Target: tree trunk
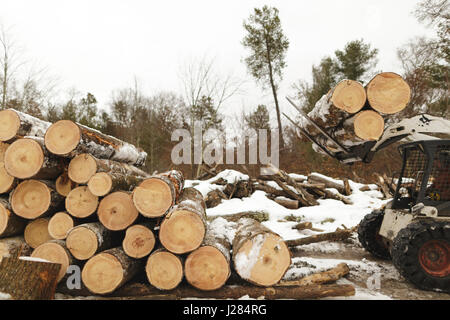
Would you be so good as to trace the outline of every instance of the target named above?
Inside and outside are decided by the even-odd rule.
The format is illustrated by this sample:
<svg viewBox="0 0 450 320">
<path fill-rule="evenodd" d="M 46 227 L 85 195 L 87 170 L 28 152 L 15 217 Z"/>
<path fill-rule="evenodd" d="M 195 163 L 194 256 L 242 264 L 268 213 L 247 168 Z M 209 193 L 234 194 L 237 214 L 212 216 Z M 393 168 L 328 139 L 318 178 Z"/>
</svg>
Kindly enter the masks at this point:
<svg viewBox="0 0 450 320">
<path fill-rule="evenodd" d="M 64 166 L 64 162 L 61 160 L 49 155 L 43 146 L 43 138 L 34 137 L 34 138 L 27 137 L 22 139 L 17 140 L 11 144 L 5 153 L 4 160 L 4 166 L 6 171 L 9 175 L 19 179 L 27 179 L 31 178 L 38 179 L 54 179 L 62 173 Z"/>
<path fill-rule="evenodd" d="M 132 165 L 115 161 L 96 158 L 94 155 L 84 153 L 76 156 L 70 161 L 68 169 L 68 175 L 71 180 L 77 183 L 86 184 L 93 175 L 99 172 L 116 173 L 120 173 L 125 175 L 141 177 L 148 177 L 149 175 L 144 171 L 139 169 Z"/>
<path fill-rule="evenodd" d="M 108 159 L 138 166 L 141 166 L 145 164 L 147 153 L 143 150 L 109 135 L 106 135 L 94 129 L 81 125 L 69 120 L 60 120 L 50 126 L 46 132 L 45 137 L 45 144 L 48 150 L 52 153 L 63 157 L 72 158 L 79 154 L 86 153 L 90 154 L 99 159 Z"/>
<path fill-rule="evenodd" d="M 51 217 L 48 224 L 48 230 L 49 234 L 53 239 L 62 240 L 66 239 L 66 238 L 70 229 L 72 229 L 78 222 L 71 216 L 65 212 L 58 212 Z"/>
<path fill-rule="evenodd" d="M 65 199 L 65 204 L 67 212 L 73 216 L 79 218 L 85 218 L 90 216 L 96 212 L 99 202 L 98 197 L 92 194 L 89 190 L 87 186 L 80 186 L 70 191 L 70 192 Z"/>
<path fill-rule="evenodd" d="M 146 223 L 142 224 L 136 224 L 127 228 L 122 244 L 123 251 L 129 256 L 138 259 L 143 258 L 149 255 L 153 249 L 155 245 L 155 237 L 152 231 L 152 227 L 150 223 Z"/>
<path fill-rule="evenodd" d="M 24 238 L 26 242 L 30 247 L 34 249 L 46 242 L 52 240 L 52 238 L 48 231 L 49 218 L 38 218 L 40 219 L 33 220 L 28 223 L 24 231 Z"/>
<path fill-rule="evenodd" d="M 235 269 L 241 278 L 255 284 L 263 286 L 270 286 L 276 283 L 283 277 L 291 262 L 291 255 L 287 246 L 281 237 L 264 226 L 255 220 L 247 218 L 243 218 L 238 221 L 236 233 L 233 242 L 233 260 Z"/>
<path fill-rule="evenodd" d="M 108 229 L 114 231 L 124 230 L 133 224 L 138 217 L 139 213 L 134 205 L 131 193 L 121 191 L 117 191 L 108 195 L 101 200 L 97 210 L 97 214 L 100 222 Z"/>
<path fill-rule="evenodd" d="M 299 280 L 282 281 L 276 285 L 279 286 L 301 286 L 318 284 L 322 284 L 331 283 L 336 281 L 346 275 L 351 271 L 346 263 L 340 263 L 339 265 L 326 271 L 315 273 L 304 277 Z"/>
<path fill-rule="evenodd" d="M 5 257 L 27 256 L 32 253 L 32 248 L 26 243 L 25 239 L 21 236 L 16 236 L 18 237 L 13 237 L 0 239 L 0 262 Z"/>
<path fill-rule="evenodd" d="M 112 292 L 124 284 L 137 274 L 141 268 L 141 264 L 139 260 L 133 259 L 127 256 L 121 248 L 113 248 L 102 252 L 90 258 L 84 266 L 82 272 L 82 280 L 88 290 L 95 294 L 107 294 Z"/>
<path fill-rule="evenodd" d="M 133 191 L 135 187 L 142 183 L 145 179 L 144 177 L 140 177 L 119 173 L 104 172 L 100 172 L 95 174 L 90 178 L 88 183 L 88 187 L 92 194 L 100 197 L 116 191 Z"/>
<path fill-rule="evenodd" d="M 60 264 L 55 263 L 31 261 L 15 258 L 6 258 L 1 261 L 0 266 L 0 290 L 2 292 L 10 295 L 12 300 L 46 300 L 53 299 L 57 284 L 57 279 L 61 266 Z"/>
<path fill-rule="evenodd" d="M 10 237 L 13 236 L 18 235 L 23 233 L 27 222 L 26 220 L 18 216 L 13 213 L 7 197 L 0 197 L 0 238 Z"/>
<path fill-rule="evenodd" d="M 160 227 L 159 236 L 162 245 L 168 250 L 174 253 L 179 254 L 187 253 L 196 249 L 202 244 L 205 234 L 207 226 L 206 221 L 206 206 L 201 193 L 197 190 L 193 188 L 187 188 L 183 190 L 178 203 L 165 217 Z"/>
<path fill-rule="evenodd" d="M 221 223 L 210 223 L 203 242 L 200 247 L 189 254 L 185 263 L 185 273 L 186 279 L 190 284 L 198 289 L 208 291 L 218 289 L 224 285 L 228 279 L 231 273 L 230 264 L 230 256 L 231 244 L 225 234 Z"/>
<path fill-rule="evenodd" d="M 11 142 L 19 138 L 27 136 L 44 137 L 46 130 L 50 127 L 51 123 L 44 121 L 32 116 L 13 109 L 9 109 L 0 111 L 0 141 Z"/>
<path fill-rule="evenodd" d="M 143 216 L 151 218 L 164 216 L 178 200 L 183 189 L 184 183 L 184 177 L 180 171 L 173 170 L 168 172 L 156 175 L 146 179 L 133 190 L 133 201 L 137 209 Z"/>
<path fill-rule="evenodd" d="M 97 253 L 116 246 L 120 243 L 118 235 L 111 231 L 105 228 L 102 224 L 97 222 L 98 223 L 87 223 L 79 225 L 70 230 L 67 236 L 66 243 L 68 249 L 75 258 L 81 261 L 90 259 L 92 257 Z"/>
<path fill-rule="evenodd" d="M 54 185 L 51 181 L 37 180 L 25 180 L 18 185 L 10 195 L 9 201 L 15 214 L 27 219 L 34 219 L 48 215 L 57 212 L 63 202 L 63 197 L 54 190 Z"/>
<path fill-rule="evenodd" d="M 183 278 L 183 263 L 182 258 L 164 249 L 160 248 L 152 253 L 148 258 L 145 269 L 147 278 L 151 285 L 159 290 L 171 290 L 177 287 L 181 282 Z"/>
<path fill-rule="evenodd" d="M 375 110 L 383 114 L 393 114 L 402 111 L 409 103 L 411 95 L 411 91 L 410 87 L 404 79 L 400 75 L 390 72 L 385 72 L 376 75 L 366 86 L 368 105 Z"/>
</svg>

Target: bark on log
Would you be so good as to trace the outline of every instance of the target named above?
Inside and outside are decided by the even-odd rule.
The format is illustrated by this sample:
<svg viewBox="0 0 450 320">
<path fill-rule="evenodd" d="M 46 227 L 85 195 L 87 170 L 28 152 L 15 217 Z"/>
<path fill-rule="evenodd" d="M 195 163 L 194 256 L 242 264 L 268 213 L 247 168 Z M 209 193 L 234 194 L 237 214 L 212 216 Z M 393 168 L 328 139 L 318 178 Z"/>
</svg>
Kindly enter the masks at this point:
<svg viewBox="0 0 450 320">
<path fill-rule="evenodd" d="M 137 274 L 141 268 L 141 264 L 140 261 L 128 257 L 122 249 L 117 247 L 102 252 L 89 259 L 84 266 L 82 272 L 82 281 L 89 291 L 95 294 L 107 294 L 112 292 L 124 284 Z"/>
<path fill-rule="evenodd" d="M 235 214 L 221 215 L 208 216 L 207 219 L 208 221 L 212 221 L 218 218 L 222 218 L 230 222 L 236 222 L 240 220 L 242 218 L 250 218 L 260 222 L 268 221 L 269 219 L 269 215 L 267 212 L 263 211 L 246 211 L 244 212 L 240 212 Z"/>
<path fill-rule="evenodd" d="M 298 209 L 299 207 L 299 201 L 285 198 L 278 197 L 274 199 L 275 202 L 288 209 Z"/>
<path fill-rule="evenodd" d="M 291 255 L 287 246 L 281 237 L 264 226 L 255 220 L 247 218 L 243 218 L 238 221 L 236 233 L 233 242 L 233 260 L 235 269 L 241 278 L 255 284 L 263 286 L 270 286 L 275 284 L 283 277 L 291 262 Z"/>
<path fill-rule="evenodd" d="M 149 223 L 142 223 L 133 225 L 127 228 L 122 244 L 122 247 L 125 253 L 132 258 L 138 259 L 143 258 L 149 255 L 154 248 L 156 239 L 152 231 L 152 225 Z"/>
<path fill-rule="evenodd" d="M 78 184 L 69 179 L 67 172 L 65 172 L 56 179 L 55 184 L 55 189 L 61 196 L 66 197 L 67 197 L 70 192 L 75 188 L 78 187 Z"/>
<path fill-rule="evenodd" d="M 0 197 L 0 238 L 10 237 L 13 236 L 18 235 L 23 233 L 27 222 L 26 220 L 14 214 L 7 198 L 8 197 Z"/>
<path fill-rule="evenodd" d="M 92 194 L 89 190 L 87 186 L 80 186 L 70 191 L 70 192 L 65 199 L 65 204 L 67 212 L 73 216 L 79 218 L 85 218 L 90 216 L 95 213 L 99 204 L 98 197 Z"/>
<path fill-rule="evenodd" d="M 292 247 L 309 244 L 318 242 L 327 241 L 342 241 L 347 239 L 354 233 L 354 229 L 345 229 L 343 230 L 339 229 L 334 232 L 324 233 L 298 239 L 290 240 L 285 241 L 288 247 Z"/>
<path fill-rule="evenodd" d="M 101 159 L 108 159 L 116 161 L 123 162 L 138 166 L 144 165 L 148 154 L 140 148 L 111 136 L 104 134 L 94 129 L 81 125 L 69 120 L 60 120 L 49 127 L 46 132 L 45 137 L 45 145 L 50 152 L 59 156 L 71 158 L 83 153 L 91 154 L 95 157 Z"/>
<path fill-rule="evenodd" d="M 410 87 L 404 79 L 400 75 L 390 72 L 385 72 L 376 75 L 366 86 L 368 104 L 375 110 L 383 114 L 393 114 L 402 111 L 409 103 L 411 95 L 411 91 Z"/>
<path fill-rule="evenodd" d="M 66 239 L 69 231 L 71 229 L 77 224 L 77 221 L 73 219 L 74 218 L 65 212 L 58 212 L 51 217 L 48 224 L 48 230 L 49 234 L 53 239 L 62 240 Z"/>
<path fill-rule="evenodd" d="M 47 242 L 40 245 L 32 252 L 31 257 L 38 258 L 46 260 L 50 262 L 61 264 L 61 267 L 56 281 L 60 282 L 66 275 L 67 270 L 69 266 L 77 263 L 67 248 L 65 242 L 61 240 L 52 240 Z"/>
<path fill-rule="evenodd" d="M 25 228 L 24 233 L 24 238 L 26 242 L 30 247 L 34 249 L 46 242 L 52 240 L 52 238 L 48 231 L 49 218 L 40 218 L 35 220 L 30 221 Z"/>
<path fill-rule="evenodd" d="M 344 195 L 347 191 L 343 181 L 336 182 L 327 177 L 317 173 L 312 173 L 308 175 L 308 182 L 311 183 L 319 183 L 324 184 L 326 188 L 333 188 L 337 190 L 340 193 Z"/>
<path fill-rule="evenodd" d="M 27 179 L 31 178 L 38 179 L 54 179 L 62 173 L 64 166 L 64 162 L 61 160 L 48 154 L 43 146 L 43 138 L 37 138 L 25 137 L 25 138 L 17 140 L 9 146 L 5 153 L 4 162 L 5 170 L 9 175 L 19 179 Z"/>
<path fill-rule="evenodd" d="M 51 123 L 44 121 L 32 116 L 16 110 L 12 109 L 8 109 L 0 111 L 0 141 L 8 142 L 12 142 L 16 139 L 26 136 L 44 137 L 46 130 L 50 127 Z"/>
<path fill-rule="evenodd" d="M 68 175 L 71 180 L 77 183 L 86 184 L 94 174 L 101 172 L 113 173 L 117 173 L 129 176 L 144 177 L 150 176 L 144 171 L 132 165 L 115 161 L 97 158 L 89 153 L 84 153 L 76 156 L 70 161 L 68 168 Z"/>
<path fill-rule="evenodd" d="M 124 230 L 133 224 L 138 217 L 139 213 L 133 202 L 131 193 L 121 191 L 117 191 L 108 195 L 101 200 L 97 212 L 99 220 L 107 229 L 114 231 Z"/>
<path fill-rule="evenodd" d="M 211 208 L 215 207 L 221 203 L 223 199 L 228 199 L 228 198 L 222 191 L 218 190 L 212 190 L 207 194 L 205 202 L 207 208 Z"/>
<path fill-rule="evenodd" d="M 330 283 L 335 282 L 341 278 L 349 274 L 350 270 L 346 263 L 341 263 L 335 267 L 325 271 L 312 274 L 304 277 L 298 280 L 280 281 L 276 286 L 298 286 L 313 285 Z"/>
<path fill-rule="evenodd" d="M 0 261 L 2 261 L 2 258 L 9 257 L 26 256 L 30 255 L 33 249 L 27 244 L 22 236 L 16 236 L 18 237 L 13 237 L 0 239 Z"/>
<path fill-rule="evenodd" d="M 160 248 L 153 252 L 148 258 L 145 269 L 147 278 L 150 284 L 159 290 L 171 290 L 177 287 L 181 282 L 183 278 L 183 261 L 180 257 L 164 249 Z"/>
<path fill-rule="evenodd" d="M 117 234 L 105 228 L 101 223 L 97 222 L 98 223 L 85 223 L 72 228 L 69 232 L 66 239 L 66 244 L 67 248 L 76 259 L 82 261 L 87 260 L 94 256 L 95 254 L 114 247 L 120 243 L 120 240 Z"/>
<path fill-rule="evenodd" d="M 198 248 L 203 241 L 206 231 L 207 226 L 206 221 L 206 206 L 201 193 L 197 190 L 193 188 L 187 188 L 183 190 L 178 203 L 165 217 L 160 227 L 159 236 L 161 243 L 167 250 L 177 254 L 181 254 L 190 252 Z"/>
<path fill-rule="evenodd" d="M 119 173 L 114 173 L 100 172 L 95 174 L 90 178 L 88 183 L 88 187 L 92 194 L 100 197 L 116 191 L 134 191 L 132 190 L 146 179 L 144 177 L 140 177 Z"/>
<path fill-rule="evenodd" d="M 178 200 L 183 189 L 184 185 L 184 177 L 180 171 L 173 170 L 171 171 L 156 175 L 146 179 L 133 190 L 133 201 L 137 209 L 143 216 L 151 218 L 164 216 Z"/>
<path fill-rule="evenodd" d="M 12 300 L 46 300 L 53 299 L 57 284 L 57 279 L 61 266 L 60 264 L 55 263 L 31 261 L 15 258 L 4 258 L 0 264 L 0 292 L 2 292 L 10 295 Z"/>
<path fill-rule="evenodd" d="M 222 224 L 213 222 L 209 224 L 203 243 L 200 247 L 189 254 L 185 262 L 185 276 L 188 283 L 198 289 L 208 291 L 218 289 L 224 285 L 228 279 L 231 273 L 230 264 L 230 256 L 231 244 L 228 238 L 224 232 Z"/>
</svg>

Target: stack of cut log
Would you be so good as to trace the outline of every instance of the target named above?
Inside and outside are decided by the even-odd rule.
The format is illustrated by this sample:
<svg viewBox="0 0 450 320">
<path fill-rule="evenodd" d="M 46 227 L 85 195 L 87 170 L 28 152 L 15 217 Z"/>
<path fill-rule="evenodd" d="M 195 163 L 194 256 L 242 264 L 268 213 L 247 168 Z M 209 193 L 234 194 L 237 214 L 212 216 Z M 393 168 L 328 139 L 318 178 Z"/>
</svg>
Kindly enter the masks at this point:
<svg viewBox="0 0 450 320">
<path fill-rule="evenodd" d="M 272 286 L 281 280 L 290 265 L 291 259 L 288 247 L 281 237 L 263 226 L 256 220 L 244 218 L 236 222 L 232 238 L 225 235 L 221 227 L 211 228 L 206 218 L 206 206 L 202 194 L 194 188 L 184 188 L 183 173 L 174 170 L 152 176 L 140 168 L 145 162 L 147 154 L 142 150 L 128 143 L 68 120 L 62 120 L 52 124 L 11 109 L 0 111 L 0 194 L 0 258 L 31 255 L 31 259 L 38 259 L 35 270 L 45 270 L 45 262 L 61 265 L 58 273 L 51 272 L 63 288 L 67 283 L 69 268 L 75 265 L 80 266 L 82 285 L 92 294 L 111 294 L 132 279 L 143 277 L 157 290 L 174 290 L 184 279 L 197 290 L 209 291 L 219 289 L 227 282 L 233 265 L 237 274 L 248 282 L 262 286 Z M 11 279 L 18 277 L 16 267 L 33 274 L 33 261 L 24 262 L 7 260 L 0 265 L 0 291 L 7 290 L 12 297 L 24 298 L 20 286 L 11 285 Z M 46 278 L 32 277 L 41 291 Z M 48 276 L 48 284 L 56 280 Z M 330 290 L 323 288 L 321 295 Z M 343 293 L 338 290 L 330 295 Z M 29 292 L 34 290 L 30 282 Z M 44 289 L 47 298 L 49 291 Z"/>
<path fill-rule="evenodd" d="M 405 109 L 410 100 L 411 90 L 409 86 L 403 78 L 397 74 L 390 72 L 385 72 L 376 75 L 365 87 L 359 82 L 351 80 L 344 80 L 340 82 L 318 101 L 312 111 L 308 113 L 309 118 L 325 130 L 343 146 L 350 147 L 362 144 L 368 141 L 377 141 L 385 131 L 385 122 L 393 115 Z M 302 118 L 300 125 L 321 144 L 333 151 L 338 151 L 337 146 L 332 142 L 324 138 L 315 126 Z"/>
</svg>

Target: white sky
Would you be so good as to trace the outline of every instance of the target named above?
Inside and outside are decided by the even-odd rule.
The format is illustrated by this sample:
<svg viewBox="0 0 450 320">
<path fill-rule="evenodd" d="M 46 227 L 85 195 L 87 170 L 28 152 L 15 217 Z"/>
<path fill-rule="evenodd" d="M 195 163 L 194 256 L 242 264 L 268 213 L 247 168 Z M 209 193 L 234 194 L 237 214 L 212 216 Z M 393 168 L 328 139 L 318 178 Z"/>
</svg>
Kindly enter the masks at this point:
<svg viewBox="0 0 450 320">
<path fill-rule="evenodd" d="M 181 91 L 178 73 L 181 65 L 189 58 L 206 56 L 215 57 L 218 66 L 224 72 L 233 71 L 236 76 L 249 79 L 244 92 L 228 102 L 226 112 L 239 113 L 243 105 L 248 110 L 255 108 L 258 103 L 266 103 L 271 106 L 270 95 L 259 90 L 247 75 L 245 65 L 241 62 L 246 53 L 241 44 L 244 35 L 243 22 L 255 8 L 267 4 L 279 8 L 282 26 L 290 42 L 284 79 L 280 87 L 280 98 L 283 110 L 292 111 L 283 97 L 291 91 L 290 87 L 298 78 L 311 79 L 311 64 L 317 64 L 324 55 L 332 55 L 336 49 L 342 49 L 347 42 L 362 38 L 380 51 L 378 69 L 385 71 L 401 72 L 395 50 L 414 36 L 432 34 L 411 14 L 417 2 L 413 0 L 313 0 L 280 0 L 276 1 L 242 0 L 139 1 L 135 0 L 112 1 L 94 0 L 89 1 L 13 0 L 0 0 L 0 21 L 7 26 L 13 26 L 13 35 L 25 49 L 26 56 L 38 60 L 60 79 L 59 90 L 65 90 L 73 86 L 83 93 L 88 91 L 96 96 L 101 107 L 108 103 L 112 90 L 132 85 L 134 76 L 139 80 L 141 89 L 148 95 L 161 90 Z"/>
</svg>

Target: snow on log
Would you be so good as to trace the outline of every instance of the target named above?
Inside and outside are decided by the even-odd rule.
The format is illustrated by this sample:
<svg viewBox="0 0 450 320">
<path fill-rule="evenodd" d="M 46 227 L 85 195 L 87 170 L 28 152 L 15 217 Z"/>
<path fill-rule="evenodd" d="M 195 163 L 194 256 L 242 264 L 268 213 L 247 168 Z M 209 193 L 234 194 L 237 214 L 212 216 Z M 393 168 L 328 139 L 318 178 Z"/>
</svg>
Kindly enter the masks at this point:
<svg viewBox="0 0 450 320">
<path fill-rule="evenodd" d="M 162 248 L 159 248 L 152 253 L 147 260 L 145 268 L 147 279 L 151 285 L 159 290 L 171 290 L 177 287 L 181 282 L 183 278 L 183 263 L 182 258 Z"/>
<path fill-rule="evenodd" d="M 89 291 L 95 294 L 107 294 L 112 292 L 124 284 L 139 272 L 141 265 L 140 261 L 128 257 L 121 248 L 112 248 L 96 255 L 89 259 L 84 266 L 82 272 L 82 281 Z"/>
<path fill-rule="evenodd" d="M 167 250 L 177 254 L 181 254 L 190 252 L 198 248 L 203 242 L 207 227 L 206 216 L 206 206 L 201 193 L 197 190 L 193 188 L 185 188 L 181 194 L 178 204 L 166 215 L 160 227 L 159 236 L 161 243 Z"/>
<path fill-rule="evenodd" d="M 156 217 L 160 217 L 166 214 L 178 200 L 183 189 L 184 185 L 184 177 L 180 171 L 172 170 L 167 172 L 153 176 L 145 180 L 136 187 L 133 192 L 133 201 L 137 209 L 143 216 L 151 218 Z"/>
<path fill-rule="evenodd" d="M 20 236 L 5 238 L 0 239 L 0 262 L 5 257 L 27 256 L 31 253 L 33 249 L 26 243 L 24 237 Z"/>
<path fill-rule="evenodd" d="M 375 110 L 383 114 L 393 114 L 402 111 L 409 103 L 411 95 L 411 89 L 407 82 L 398 74 L 391 72 L 385 72 L 376 75 L 366 86 L 368 104 Z"/>
<path fill-rule="evenodd" d="M 99 220 L 107 229 L 114 231 L 124 230 L 133 224 L 138 217 L 139 213 L 133 203 L 131 193 L 119 191 L 109 194 L 100 201 L 97 212 Z"/>
<path fill-rule="evenodd" d="M 45 145 L 50 152 L 56 155 L 71 158 L 83 153 L 91 154 L 95 157 L 101 159 L 108 159 L 126 163 L 138 166 L 144 165 L 147 157 L 147 153 L 131 144 L 123 141 L 111 136 L 104 134 L 97 130 L 81 125 L 69 120 L 61 120 L 52 124 L 45 133 Z"/>
<path fill-rule="evenodd" d="M 122 247 L 125 253 L 130 257 L 138 259 L 143 258 L 149 255 L 153 249 L 155 245 L 155 237 L 152 231 L 152 227 L 150 223 L 142 223 L 133 225 L 127 228 L 122 244 Z"/>
<path fill-rule="evenodd" d="M 44 121 L 32 116 L 16 110 L 12 109 L 8 109 L 0 111 L 0 141 L 5 141 L 12 142 L 16 139 L 26 136 L 44 137 L 46 130 L 50 127 L 51 123 Z"/>
<path fill-rule="evenodd" d="M 284 275 L 291 263 L 291 255 L 287 246 L 281 237 L 264 226 L 255 220 L 247 218 L 242 218 L 237 222 L 238 224 L 232 247 L 233 251 L 233 260 L 235 269 L 241 278 L 255 284 L 263 286 L 271 286 L 278 282 Z"/>
<path fill-rule="evenodd" d="M 52 238 L 48 232 L 48 228 L 49 220 L 48 218 L 41 218 L 30 221 L 25 228 L 24 233 L 24 238 L 26 242 L 30 247 L 34 249 L 46 242 L 52 240 Z"/>
<path fill-rule="evenodd" d="M 64 212 L 58 212 L 51 217 L 48 224 L 48 230 L 49 234 L 53 239 L 62 240 L 66 239 L 69 230 L 73 228 L 76 224 L 76 221 L 68 213 Z"/>
<path fill-rule="evenodd" d="M 77 218 L 85 218 L 90 216 L 95 213 L 99 204 L 98 197 L 91 193 L 87 186 L 80 186 L 70 191 L 65 200 L 65 206 L 68 213 Z"/>
<path fill-rule="evenodd" d="M 18 235 L 23 233 L 27 222 L 26 220 L 14 214 L 10 205 L 7 197 L 0 197 L 0 238 L 10 237 L 13 236 Z"/>
</svg>

